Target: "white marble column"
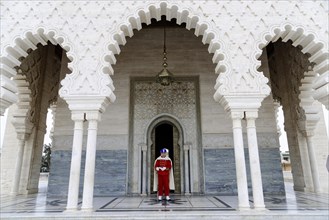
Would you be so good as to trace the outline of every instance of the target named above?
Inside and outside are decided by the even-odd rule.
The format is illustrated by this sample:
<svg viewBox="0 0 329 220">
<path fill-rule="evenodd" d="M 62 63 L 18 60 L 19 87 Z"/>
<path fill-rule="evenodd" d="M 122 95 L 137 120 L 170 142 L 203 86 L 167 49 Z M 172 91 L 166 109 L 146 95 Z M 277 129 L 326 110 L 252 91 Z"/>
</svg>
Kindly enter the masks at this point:
<svg viewBox="0 0 329 220">
<path fill-rule="evenodd" d="M 246 112 L 247 126 L 247 132 L 248 142 L 249 154 L 250 168 L 251 174 L 252 188 L 254 204 L 254 208 L 257 209 L 264 210 L 265 208 L 263 192 L 262 181 L 260 165 L 258 148 L 257 137 L 255 122 L 255 120 L 258 116 L 258 112 L 256 111 L 252 111 L 254 112 Z"/>
<path fill-rule="evenodd" d="M 314 192 L 317 193 L 321 192 L 320 184 L 319 179 L 317 165 L 316 158 L 314 150 L 313 141 L 312 142 L 313 136 L 313 132 L 307 132 L 306 134 L 307 146 L 309 157 L 309 159 L 311 167 L 313 183 Z"/>
<path fill-rule="evenodd" d="M 184 148 L 184 166 L 185 182 L 185 195 L 189 195 L 191 194 L 190 191 L 190 186 L 189 169 L 189 150 L 190 146 L 188 145 L 184 145 L 183 150 Z"/>
<path fill-rule="evenodd" d="M 50 107 L 52 119 L 52 123 L 50 132 L 49 137 L 53 142 L 54 128 L 55 130 L 55 120 L 56 116 L 57 104 L 52 104 Z"/>
<path fill-rule="evenodd" d="M 68 198 L 66 210 L 69 211 L 76 211 L 78 208 L 79 185 L 80 176 L 81 164 L 82 145 L 83 141 L 83 127 L 84 113 L 72 113 L 72 119 L 74 122 L 74 127 L 73 142 L 72 151 L 71 162 L 70 175 L 68 193 Z"/>
<path fill-rule="evenodd" d="M 13 115 L 12 123 L 15 128 L 17 136 L 18 141 L 17 158 L 15 164 L 15 172 L 12 189 L 11 190 L 11 195 L 15 195 L 19 194 L 22 174 L 22 170 L 25 170 L 22 166 L 24 159 L 24 154 L 27 142 L 30 137 L 31 134 L 34 127 L 34 124 L 33 124 L 25 118 L 26 114 L 25 109 L 23 112 L 19 109 L 14 112 Z"/>
<path fill-rule="evenodd" d="M 241 120 L 243 117 L 244 113 L 239 111 L 234 111 L 236 112 L 231 112 L 231 115 L 233 123 L 233 130 L 234 146 L 234 150 L 236 169 L 237 182 L 238 196 L 238 206 L 239 210 L 243 210 L 250 209 L 249 200 L 248 190 L 247 179 L 246 168 L 244 151 L 243 138 L 242 131 Z"/>
<path fill-rule="evenodd" d="M 88 129 L 87 146 L 86 153 L 85 172 L 84 179 L 83 194 L 83 198 L 81 210 L 86 211 L 93 211 L 93 203 L 94 181 L 95 164 L 96 156 L 96 148 L 97 132 L 97 128 L 98 122 L 100 119 L 100 113 L 98 112 L 89 112 L 91 113 L 86 113 L 86 117 L 88 121 Z"/>
<path fill-rule="evenodd" d="M 15 165 L 15 172 L 13 184 L 12 190 L 11 194 L 16 196 L 17 195 L 19 191 L 19 187 L 21 175 L 22 166 L 24 149 L 25 145 L 25 140 L 28 138 L 24 135 L 18 135 L 19 143 L 17 155 L 17 157 Z"/>
<path fill-rule="evenodd" d="M 146 183 L 147 173 L 146 168 L 147 170 L 146 166 L 147 167 L 146 165 L 147 161 L 147 144 L 146 146 L 145 144 L 141 146 L 142 156 L 142 195 L 145 196 L 146 196 L 146 187 L 147 189 Z"/>
</svg>

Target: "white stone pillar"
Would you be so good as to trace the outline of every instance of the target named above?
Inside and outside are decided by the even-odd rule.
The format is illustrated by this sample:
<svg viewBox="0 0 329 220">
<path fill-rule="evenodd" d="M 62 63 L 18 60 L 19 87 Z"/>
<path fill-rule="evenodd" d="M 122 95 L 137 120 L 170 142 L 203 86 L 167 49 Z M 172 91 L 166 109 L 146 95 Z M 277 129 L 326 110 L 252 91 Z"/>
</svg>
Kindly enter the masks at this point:
<svg viewBox="0 0 329 220">
<path fill-rule="evenodd" d="M 147 189 L 146 183 L 147 173 L 146 168 L 147 170 L 146 166 L 147 160 L 146 156 L 147 158 L 147 144 L 146 146 L 145 144 L 141 146 L 142 154 L 142 195 L 145 196 L 146 196 L 146 187 Z M 152 165 L 152 167 L 151 170 L 153 167 Z"/>
<path fill-rule="evenodd" d="M 190 177 L 189 175 L 190 183 L 190 192 L 191 194 L 195 193 L 195 187 L 194 189 L 195 181 L 195 177 L 194 168 L 192 163 L 190 163 L 189 170 Z M 193 157 L 194 159 L 192 152 L 192 147 L 191 145 L 189 146 L 188 157 L 192 159 Z"/>
<path fill-rule="evenodd" d="M 244 150 L 243 139 L 241 121 L 242 118 L 244 113 L 241 111 L 235 111 L 230 113 L 233 121 L 233 130 L 234 146 L 234 150 L 236 169 L 237 182 L 238 196 L 238 207 L 241 211 L 242 210 L 250 209 L 249 200 L 246 169 L 245 160 Z"/>
<path fill-rule="evenodd" d="M 97 128 L 98 122 L 100 119 L 100 112 L 90 112 L 85 114 L 89 124 L 88 127 L 87 147 L 86 152 L 85 173 L 84 177 L 83 196 L 82 206 L 81 209 L 85 211 L 93 211 L 93 203 L 94 181 L 95 164 L 96 156 L 96 148 L 97 132 Z"/>
<path fill-rule="evenodd" d="M 20 109 L 17 109 L 15 113 L 13 115 L 12 123 L 15 128 L 17 134 L 17 138 L 19 142 L 19 144 L 17 154 L 17 158 L 15 164 L 15 172 L 11 194 L 15 195 L 19 194 L 20 190 L 20 186 L 22 177 L 22 169 L 24 173 L 24 169 L 23 165 L 24 157 L 24 152 L 26 151 L 25 147 L 28 140 L 29 139 L 32 132 L 34 126 L 30 121 L 26 120 L 26 114 L 25 110 L 21 111 Z"/>
<path fill-rule="evenodd" d="M 24 135 L 18 135 L 19 143 L 18 149 L 16 162 L 15 167 L 15 173 L 13 185 L 11 194 L 16 196 L 17 195 L 19 191 L 19 187 L 21 175 L 22 166 L 24 149 L 25 145 L 25 140 L 28 138 Z"/>
<path fill-rule="evenodd" d="M 183 150 L 184 148 L 184 166 L 185 182 L 185 195 L 189 195 L 191 194 L 190 191 L 190 186 L 189 169 L 189 147 L 191 146 L 187 145 L 184 145 Z"/>
<path fill-rule="evenodd" d="M 69 211 L 76 211 L 78 208 L 79 185 L 80 176 L 81 164 L 82 145 L 83 141 L 83 127 L 84 113 L 72 113 L 72 119 L 74 122 L 74 127 L 73 142 L 72 151 L 71 162 L 70 175 L 68 193 L 68 197 L 66 210 Z"/>
<path fill-rule="evenodd" d="M 318 173 L 316 158 L 314 151 L 313 140 L 312 142 L 313 136 L 313 132 L 307 132 L 306 136 L 308 153 L 309 155 L 309 159 L 311 167 L 313 183 L 314 192 L 317 193 L 321 192 L 321 190 Z"/>
<path fill-rule="evenodd" d="M 264 210 L 265 208 L 263 192 L 262 181 L 260 165 L 258 148 L 257 137 L 255 122 L 255 120 L 258 116 L 258 112 L 257 111 L 254 111 L 250 112 L 246 112 L 247 126 L 247 133 L 248 141 L 249 155 L 250 167 L 252 186 L 253 195 L 254 203 L 254 208 L 257 209 Z"/>
<path fill-rule="evenodd" d="M 303 191 L 308 192 L 314 192 L 313 184 L 312 171 L 310 163 L 310 157 L 308 151 L 307 140 L 306 136 L 303 131 L 299 132 L 297 129 L 296 133 L 297 133 L 296 137 L 298 141 L 299 150 L 300 154 L 300 163 L 302 170 L 303 175 L 301 176 L 303 177 L 302 179 L 304 183 L 303 186 Z"/>
<path fill-rule="evenodd" d="M 52 104 L 50 107 L 52 119 L 52 123 L 51 127 L 52 125 L 50 132 L 49 137 L 53 142 L 53 138 L 54 132 L 55 122 L 56 114 L 57 106 L 56 104 Z"/>
</svg>

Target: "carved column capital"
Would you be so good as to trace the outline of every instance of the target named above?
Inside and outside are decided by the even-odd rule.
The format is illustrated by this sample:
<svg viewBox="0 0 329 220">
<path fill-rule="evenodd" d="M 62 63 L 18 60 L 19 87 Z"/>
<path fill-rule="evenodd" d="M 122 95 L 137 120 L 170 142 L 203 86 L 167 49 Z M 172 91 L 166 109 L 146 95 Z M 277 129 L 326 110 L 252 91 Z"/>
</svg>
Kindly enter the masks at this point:
<svg viewBox="0 0 329 220">
<path fill-rule="evenodd" d="M 140 144 L 139 144 L 141 151 L 146 152 L 147 150 L 147 145 L 144 143 Z"/>
<path fill-rule="evenodd" d="M 247 119 L 254 119 L 258 118 L 258 109 L 254 109 L 256 110 L 251 111 L 253 110 L 247 111 L 246 110 L 245 115 Z"/>
<path fill-rule="evenodd" d="M 261 105 L 261 103 L 266 96 L 261 94 L 254 95 L 246 94 L 236 94 L 234 95 L 226 96 L 219 100 L 220 103 L 231 117 L 232 119 L 241 117 L 242 119 L 244 116 L 244 112 L 257 112 Z M 242 113 L 242 116 L 238 116 L 241 115 Z"/>
<path fill-rule="evenodd" d="M 240 110 L 236 111 L 231 111 L 230 114 L 232 120 L 239 119 L 240 119 L 240 120 L 244 118 L 244 111 Z"/>
<path fill-rule="evenodd" d="M 34 126 L 31 122 L 26 120 L 23 118 L 14 118 L 12 122 L 12 123 L 14 126 L 17 134 L 17 138 L 20 140 L 27 140 L 32 132 L 32 130 Z"/>
<path fill-rule="evenodd" d="M 190 148 L 190 144 L 184 144 L 183 146 L 183 150 L 186 151 L 188 151 Z"/>
<path fill-rule="evenodd" d="M 101 119 L 101 112 L 97 111 L 87 111 L 86 114 L 86 120 L 91 121 L 91 120 L 100 121 Z"/>
<path fill-rule="evenodd" d="M 71 114 L 71 119 L 74 121 L 83 121 L 85 118 L 85 116 L 83 112 L 77 111 L 72 111 Z"/>
<path fill-rule="evenodd" d="M 307 120 L 298 120 L 298 127 L 302 134 L 306 137 L 314 136 L 315 132 L 314 131 L 316 128 L 318 121 L 319 120 L 309 120 L 305 119 Z"/>
</svg>

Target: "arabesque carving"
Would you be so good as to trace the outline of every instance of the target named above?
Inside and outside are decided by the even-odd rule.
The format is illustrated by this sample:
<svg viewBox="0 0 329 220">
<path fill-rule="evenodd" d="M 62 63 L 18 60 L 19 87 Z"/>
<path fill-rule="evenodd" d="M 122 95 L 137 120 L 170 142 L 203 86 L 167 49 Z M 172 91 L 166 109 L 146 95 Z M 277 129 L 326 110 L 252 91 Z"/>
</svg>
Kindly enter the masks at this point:
<svg viewBox="0 0 329 220">
<path fill-rule="evenodd" d="M 260 64 L 257 59 L 261 53 L 261 49 L 271 41 L 275 41 L 281 36 L 285 41 L 290 39 L 294 42 L 294 46 L 301 45 L 304 53 L 311 53 L 310 61 L 316 63 L 313 70 L 320 75 L 313 83 L 314 92 L 313 97 L 327 105 L 328 89 L 328 52 L 328 1 L 305 1 L 301 3 L 297 1 L 233 1 L 141 1 L 133 0 L 131 1 L 29 1 L 1 1 L 1 8 L 1 29 L 1 74 L 4 81 L 17 74 L 14 67 L 19 66 L 21 57 L 26 57 L 29 50 L 35 50 L 38 43 L 45 45 L 49 40 L 53 45 L 60 44 L 71 61 L 68 65 L 72 72 L 62 81 L 61 96 L 79 99 L 78 92 L 95 96 L 105 97 L 110 102 L 115 101 L 113 82 L 108 74 L 114 74 L 111 66 L 117 62 L 115 55 L 120 53 L 120 46 L 125 44 L 127 36 L 132 37 L 134 28 L 140 31 L 142 23 L 150 24 L 151 18 L 160 19 L 161 15 L 166 15 L 167 19 L 176 18 L 178 24 L 186 23 L 186 28 L 202 38 L 203 44 L 209 44 L 208 51 L 214 54 L 212 61 L 218 64 L 213 72 L 220 74 L 215 86 L 216 91 L 215 98 L 217 102 L 222 96 L 246 94 L 247 90 L 250 96 L 258 94 L 262 96 L 267 96 L 269 92 L 266 79 L 257 69 Z M 16 88 L 7 84 L 2 86 L 3 94 L 1 111 L 15 101 Z M 303 16 L 303 20 L 298 19 Z"/>
</svg>

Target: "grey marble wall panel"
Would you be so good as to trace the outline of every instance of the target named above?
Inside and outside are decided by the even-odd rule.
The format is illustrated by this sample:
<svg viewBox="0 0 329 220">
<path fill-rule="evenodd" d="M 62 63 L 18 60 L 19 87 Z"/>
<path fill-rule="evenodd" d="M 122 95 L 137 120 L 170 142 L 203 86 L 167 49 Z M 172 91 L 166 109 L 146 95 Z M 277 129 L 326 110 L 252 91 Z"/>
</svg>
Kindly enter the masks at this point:
<svg viewBox="0 0 329 220">
<path fill-rule="evenodd" d="M 126 150 L 128 145 L 128 135 L 97 135 L 97 150 L 106 150 L 121 149 Z M 71 150 L 72 148 L 73 136 L 71 135 L 62 136 L 64 135 L 60 136 L 55 136 L 53 139 L 53 149 L 60 150 Z M 83 139 L 83 145 L 85 148 L 85 146 L 87 142 L 87 136 L 85 135 Z"/>
<path fill-rule="evenodd" d="M 118 134 L 116 135 L 98 135 L 97 138 L 97 149 L 100 150 L 113 150 L 115 146 L 115 150 L 121 149 L 123 150 L 127 150 L 128 142 L 128 135 L 124 134 Z"/>
<path fill-rule="evenodd" d="M 234 149 L 204 149 L 205 184 L 205 190 L 206 194 L 231 195 L 237 195 L 236 173 L 234 155 Z M 259 156 L 260 154 L 260 161 L 264 194 L 267 195 L 284 195 L 285 193 L 283 177 L 280 161 L 280 154 L 279 149 L 266 148 L 264 149 L 260 149 Z M 246 167 L 247 171 L 248 189 L 250 196 L 252 193 L 252 189 L 250 173 L 248 149 L 245 148 Z"/>
<path fill-rule="evenodd" d="M 94 195 L 97 196 L 123 195 L 125 195 L 126 191 L 126 186 L 127 164 L 127 150 L 111 150 L 109 151 L 105 150 L 97 151 L 96 157 L 95 180 Z"/>
<path fill-rule="evenodd" d="M 263 188 L 264 194 L 272 194 L 284 195 L 285 193 L 283 174 L 281 166 L 280 150 L 277 148 L 275 149 L 262 149 L 259 151 L 261 170 L 262 174 Z"/>
<path fill-rule="evenodd" d="M 220 134 L 214 133 L 203 133 L 202 136 L 202 141 L 204 148 L 233 148 L 234 144 L 233 139 L 233 134 L 231 133 L 224 133 Z M 263 133 L 257 132 L 257 137 L 258 145 L 262 147 L 263 148 L 278 148 L 279 144 L 279 139 L 277 134 L 275 133 Z M 243 137 L 245 147 L 247 147 L 247 134 L 245 133 L 244 132 Z"/>
<path fill-rule="evenodd" d="M 272 150 L 278 150 L 278 149 L 280 145 L 279 141 L 279 137 L 277 133 L 266 133 L 258 132 L 257 134 L 257 138 L 258 146 L 261 146 L 261 149 L 268 148 L 276 148 Z M 247 143 L 247 138 L 244 143 L 248 144 Z"/>
<path fill-rule="evenodd" d="M 206 194 L 234 195 L 237 194 L 236 181 L 236 176 L 233 149 L 205 149 L 204 152 L 205 181 L 205 190 Z"/>
<path fill-rule="evenodd" d="M 127 162 L 127 150 L 97 150 L 96 155 L 95 175 L 95 179 L 94 196 L 118 196 L 126 194 L 126 184 Z M 71 151 L 58 150 L 52 152 L 51 167 L 49 178 L 48 192 L 48 196 L 55 196 L 66 197 L 68 190 L 69 178 L 71 155 Z M 81 170 L 80 177 L 80 186 L 79 193 L 82 197 L 82 191 L 84 171 L 85 159 L 85 151 L 83 151 L 82 156 Z"/>
<path fill-rule="evenodd" d="M 73 135 L 69 135 L 65 136 L 64 135 L 60 136 L 54 136 L 53 138 L 52 145 L 52 149 L 55 150 L 71 150 L 72 148 L 73 139 Z"/>
<path fill-rule="evenodd" d="M 58 151 L 53 151 L 51 155 L 51 163 L 49 176 L 47 196 L 67 196 L 68 187 L 69 179 L 70 166 L 71 156 L 71 152 L 67 151 L 63 151 L 62 150 Z"/>
<path fill-rule="evenodd" d="M 202 136 L 202 143 L 205 149 L 206 148 L 232 148 L 233 146 L 233 134 L 231 133 L 220 134 L 210 133 L 203 133 Z"/>
</svg>

